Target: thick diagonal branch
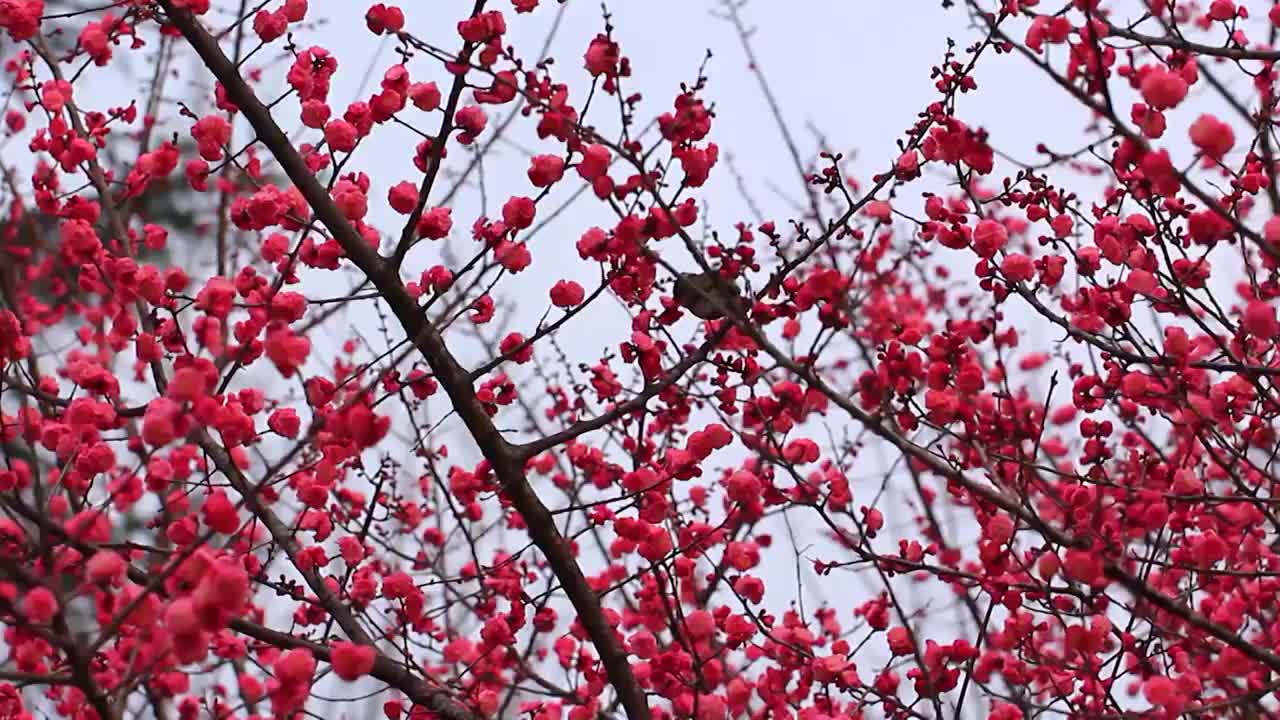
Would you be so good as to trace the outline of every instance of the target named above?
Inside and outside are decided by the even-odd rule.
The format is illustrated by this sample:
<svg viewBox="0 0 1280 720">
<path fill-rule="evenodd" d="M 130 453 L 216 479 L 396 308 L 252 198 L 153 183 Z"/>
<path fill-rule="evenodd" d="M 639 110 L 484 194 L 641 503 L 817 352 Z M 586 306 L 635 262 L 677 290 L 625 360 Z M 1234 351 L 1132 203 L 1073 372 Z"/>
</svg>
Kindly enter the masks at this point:
<svg viewBox="0 0 1280 720">
<path fill-rule="evenodd" d="M 452 404 L 526 524 L 531 539 L 542 552 L 573 605 L 603 663 L 607 676 L 630 720 L 647 720 L 651 717 L 645 693 L 637 681 L 612 626 L 606 621 L 602 605 L 576 562 L 571 547 L 556 527 L 552 516 L 525 477 L 523 456 L 501 436 L 476 396 L 469 374 L 451 353 L 439 331 L 429 321 L 406 290 L 394 266 L 386 262 L 349 223 L 264 106 L 208 32 L 188 11 L 175 9 L 172 0 L 160 0 L 169 19 L 188 41 L 228 94 L 319 219 L 349 258 L 373 283 L 444 388 Z"/>
</svg>

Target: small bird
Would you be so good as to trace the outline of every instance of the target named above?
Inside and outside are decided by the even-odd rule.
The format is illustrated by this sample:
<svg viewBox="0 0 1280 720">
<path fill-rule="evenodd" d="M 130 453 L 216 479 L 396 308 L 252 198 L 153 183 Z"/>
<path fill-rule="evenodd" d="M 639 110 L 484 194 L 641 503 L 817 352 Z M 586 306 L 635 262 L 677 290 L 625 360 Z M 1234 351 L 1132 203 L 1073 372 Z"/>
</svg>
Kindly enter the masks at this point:
<svg viewBox="0 0 1280 720">
<path fill-rule="evenodd" d="M 736 307 L 741 308 L 746 304 L 733 285 L 723 278 L 718 271 L 714 269 L 703 273 L 678 273 L 672 294 L 676 301 L 694 315 L 703 319 L 718 319 L 724 317 L 726 310 Z"/>
</svg>

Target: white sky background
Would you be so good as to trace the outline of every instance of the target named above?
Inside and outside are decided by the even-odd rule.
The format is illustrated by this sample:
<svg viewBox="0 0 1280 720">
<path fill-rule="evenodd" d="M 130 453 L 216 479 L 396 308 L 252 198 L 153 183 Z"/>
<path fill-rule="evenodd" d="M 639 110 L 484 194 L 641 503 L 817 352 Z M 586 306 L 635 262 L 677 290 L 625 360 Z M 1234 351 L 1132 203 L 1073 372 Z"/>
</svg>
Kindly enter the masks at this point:
<svg viewBox="0 0 1280 720">
<path fill-rule="evenodd" d="M 953 37 L 959 54 L 978 37 L 961 9 L 945 11 L 933 0 L 853 0 L 845 2 L 785 2 L 758 0 L 741 9 L 744 22 L 757 28 L 751 42 L 807 163 L 817 148 L 808 123 L 824 134 L 833 149 L 857 156 L 848 169 L 865 185 L 900 154 L 895 142 L 938 95 L 929 74 Z M 721 147 L 721 162 L 698 196 L 713 227 L 731 238 L 735 223 L 752 219 L 726 163 L 730 154 L 762 211 L 782 228 L 795 214 L 790 203 L 804 198 L 790 157 L 730 23 L 713 15 L 720 3 L 623 0 L 609 4 L 617 39 L 634 70 L 625 87 L 644 93 L 637 126 L 670 109 L 681 82 L 692 82 L 708 48 L 712 51 L 704 97 L 718 112 L 710 138 Z M 959 102 L 963 120 L 989 129 L 997 147 L 1019 158 L 1033 159 L 1036 143 L 1045 139 L 1064 152 L 1081 144 L 1087 115 L 1065 94 L 1015 57 L 987 55 L 978 74 L 979 90 Z M 574 245 L 582 231 L 595 224 L 608 228 L 616 221 L 608 209 L 586 195 L 532 241 L 533 267 L 500 283 L 500 295 L 519 300 L 511 328 L 529 334 L 547 307 L 547 290 L 561 277 L 578 278 L 590 292 L 597 278 L 596 264 L 579 259 Z M 368 58 L 378 52 L 373 84 L 393 58 L 392 47 L 363 30 L 362 4 L 313 0 L 312 14 L 332 21 L 301 44 L 323 44 L 341 59 L 331 96 L 335 106 L 356 95 Z M 371 208 L 397 232 L 400 220 L 384 206 L 385 190 L 402 179 L 418 180 L 409 158 L 417 137 L 385 127 L 358 149 L 356 165 L 372 175 Z M 599 3 L 571 0 L 552 48 L 558 81 L 569 82 L 580 99 L 588 84 L 581 53 L 603 24 Z M 608 296 L 557 339 L 574 361 L 592 362 L 630 335 L 624 316 Z M 853 609 L 880 592 L 877 578 L 836 575 L 814 582 L 809 563 L 804 562 L 805 608 L 834 602 L 842 625 L 854 625 Z M 500 144 L 485 163 L 489 216 L 495 216 L 506 196 L 536 193 L 526 179 L 527 157 L 520 149 Z M 795 561 L 782 523 L 764 524 L 778 542 L 757 571 L 769 587 L 766 605 L 779 612 L 795 600 Z M 448 49 L 458 47 L 454 23 L 471 3 L 405 3 L 406 28 Z M 508 41 L 534 58 L 558 10 L 546 0 L 532 17 L 508 14 Z M 808 558 L 847 559 L 827 543 L 816 516 L 791 512 L 797 542 Z M 893 455 L 868 451 L 855 471 L 855 506 L 870 502 Z M 478 187 L 459 194 L 454 210 L 456 247 L 470 248 L 469 225 L 480 210 Z M 934 583 L 922 588 L 904 577 L 895 582 L 907 607 L 950 604 L 950 594 Z M 557 144 L 536 140 L 533 119 L 519 119 L 506 137 L 538 152 L 559 152 Z M 915 536 L 912 510 L 895 517 L 889 498 L 882 550 L 895 551 L 899 526 Z M 958 636 L 957 617 L 949 612 L 934 617 L 921 636 L 948 641 Z M 612 99 L 598 96 L 588 121 L 609 129 L 617 125 Z M 577 177 L 562 183 L 539 209 L 540 217 L 577 189 Z M 447 87 L 441 70 L 418 60 L 409 66 L 414 79 L 432 79 Z M 433 247 L 410 256 L 408 277 L 438 260 Z M 867 681 L 878 663 L 879 643 L 874 641 L 858 659 Z M 741 462 L 741 449 L 711 459 L 717 467 Z M 462 168 L 465 156 L 455 144 L 445 168 Z M 552 507 L 565 502 L 558 492 L 535 483 Z M 454 451 L 474 452 L 460 435 L 449 438 Z M 490 132 L 509 109 L 490 109 Z M 690 337 L 692 322 L 682 321 L 676 337 Z M 588 554 L 583 561 L 588 574 L 601 562 Z M 660 247 L 684 255 L 673 238 Z M 960 269 L 973 267 L 971 255 L 960 258 Z M 828 420 L 837 427 L 846 422 L 836 412 Z M 424 128 L 434 134 L 438 118 L 434 115 Z M 779 197 L 769 186 L 783 189 L 791 200 Z M 821 441 L 826 434 L 817 426 L 812 437 Z"/>
<path fill-rule="evenodd" d="M 947 38 L 955 39 L 958 58 L 980 36 L 961 7 L 944 10 L 938 0 L 881 0 L 807 1 L 755 0 L 740 10 L 745 23 L 757 29 L 750 40 L 807 162 L 816 148 L 811 123 L 837 151 L 857 154 L 847 168 L 865 185 L 900 154 L 895 143 L 927 104 L 938 98 L 929 69 L 943 60 Z M 639 127 L 670 108 L 681 82 L 693 82 L 707 49 L 712 50 L 704 98 L 715 105 L 717 116 L 709 139 L 721 146 L 721 159 L 709 182 L 698 194 L 713 228 L 730 237 L 735 223 L 752 219 L 725 161 L 731 156 L 766 217 L 783 227 L 797 213 L 768 186 L 779 186 L 794 200 L 803 198 L 790 157 L 730 23 L 713 15 L 721 4 L 708 0 L 617 0 L 609 5 L 617 39 L 634 72 L 625 87 L 645 94 L 637 114 Z M 992 146 L 1021 160 L 1034 161 L 1036 144 L 1043 141 L 1058 151 L 1074 150 L 1086 141 L 1087 112 L 1018 55 L 987 54 L 975 74 L 979 89 L 959 99 L 958 118 L 989 130 Z M 594 263 L 580 259 L 573 244 L 591 225 L 613 226 L 612 213 L 588 195 L 574 204 L 532 242 L 533 266 L 499 284 L 499 295 L 518 301 L 508 329 L 530 333 L 548 306 L 547 291 L 560 278 L 577 278 L 590 292 L 598 273 Z M 340 59 L 330 96 L 336 117 L 350 100 L 366 99 L 395 58 L 393 45 L 364 29 L 365 0 L 311 0 L 310 19 L 325 18 L 321 27 L 297 34 L 299 46 L 325 46 Z M 410 159 L 418 139 L 402 128 L 379 127 L 363 142 L 348 168 L 371 175 L 370 220 L 388 233 L 398 233 L 401 219 L 386 206 L 386 190 L 401 180 L 419 181 Z M 569 83 L 580 100 L 589 80 L 581 62 L 589 40 L 603 28 L 600 5 L 590 0 L 571 0 L 550 53 L 556 60 L 555 78 Z M 606 298 L 558 338 L 573 360 L 591 363 L 630 334 L 613 300 Z M 455 24 L 468 11 L 471 1 L 404 0 L 407 30 L 450 50 L 459 47 Z M 527 156 L 518 148 L 500 144 L 484 162 L 489 216 L 496 216 L 507 196 L 537 194 L 526 178 Z M 553 0 L 545 0 L 534 15 L 515 15 L 504 0 L 489 3 L 508 17 L 508 41 L 532 61 L 559 9 Z M 759 574 L 769 583 L 771 603 L 785 607 L 793 559 L 788 549 L 779 547 Z M 478 188 L 462 191 L 453 205 L 455 247 L 471 250 L 470 225 L 481 209 Z M 1192 101 L 1170 115 L 1166 141 L 1177 162 L 1190 158 L 1185 128 L 1204 107 Z M 77 85 L 77 100 L 94 109 L 120 103 L 121 80 Z M 535 139 L 533 117 L 517 119 L 507 138 L 537 152 L 560 153 L 559 143 Z M 309 297 L 332 297 L 349 289 L 334 273 L 310 273 L 300 288 Z M 840 622 L 850 624 L 852 608 L 871 596 L 861 591 L 841 597 L 838 577 L 823 580 L 823 590 L 838 597 Z M 449 79 L 438 64 L 422 55 L 409 66 L 413 80 L 435 80 L 446 93 Z M 406 262 L 407 279 L 439 261 L 437 248 L 425 243 Z M 571 172 L 539 209 L 539 218 L 578 188 L 577 175 Z M 588 121 L 604 128 L 616 127 L 616 109 L 599 96 Z M 350 324 L 376 339 L 376 317 L 367 303 L 350 315 Z M 279 88 L 287 62 L 272 65 L 258 91 L 268 97 Z M 855 507 L 870 498 L 883 467 L 853 474 L 875 479 L 873 488 L 854 486 Z M 904 193 L 914 210 L 922 188 L 945 192 L 945 181 L 927 180 Z M 462 168 L 468 159 L 462 148 L 451 143 L 445 172 Z M 296 128 L 296 103 L 289 101 L 276 114 L 286 129 Z M 954 254 L 953 269 L 962 274 L 973 268 L 974 256 L 967 252 Z M 896 546 L 895 526 L 912 524 L 910 515 L 888 518 L 885 536 Z M 346 336 L 334 336 L 332 344 L 313 337 L 318 354 L 328 357 Z M 487 106 L 491 118 L 484 142 L 510 108 Z M 1036 341 L 1028 336 L 1021 351 L 1044 350 L 1058 334 Z M 1126 0 L 1108 5 L 1136 15 L 1142 3 Z M 440 113 L 432 113 L 419 126 L 434 135 Z M 677 337 L 690 337 L 694 327 L 687 319 L 680 324 Z M 268 381 L 279 376 L 264 364 L 255 377 Z M 185 137 L 188 122 L 162 117 Z M 471 445 L 458 435 L 450 443 L 465 453 Z M 1012 173 L 999 158 L 993 179 Z M 261 53 L 250 65 L 278 57 L 278 44 L 271 55 Z M 356 94 L 369 67 L 374 71 L 362 95 Z M 816 527 L 816 518 L 804 518 L 799 531 Z M 1026 24 L 1019 21 L 1010 31 L 1020 39 Z M 179 66 L 185 84 L 195 65 Z M 432 197 L 437 200 L 449 184 L 443 181 Z M 246 137 L 243 123 L 237 128 L 237 144 Z M 6 150 L 6 162 L 24 162 Z M 679 247 L 678 240 L 668 240 L 661 248 Z M 1117 100 L 1123 118 L 1129 103 Z M 239 4 L 220 0 L 223 9 Z"/>
<path fill-rule="evenodd" d="M 961 7 L 945 10 L 937 0 L 846 0 L 842 2 L 792 2 L 756 0 L 741 9 L 756 56 L 807 163 L 816 151 L 815 127 L 835 150 L 856 156 L 847 169 L 865 186 L 899 155 L 896 141 L 937 94 L 929 70 L 942 60 L 948 38 L 955 40 L 958 59 L 969 59 L 964 50 L 981 36 Z M 714 102 L 717 115 L 710 138 L 721 147 L 721 163 L 698 195 L 712 227 L 731 237 L 735 223 L 752 219 L 726 163 L 730 155 L 765 216 L 784 227 L 803 197 L 790 156 L 730 23 L 716 16 L 723 6 L 712 1 L 625 0 L 609 3 L 617 40 L 633 66 L 626 88 L 645 94 L 637 115 L 639 127 L 670 108 L 681 82 L 692 82 L 708 48 L 706 101 Z M 1060 152 L 1073 151 L 1093 138 L 1082 131 L 1092 118 L 1079 104 L 1018 55 L 985 54 L 975 75 L 979 89 L 958 100 L 959 118 L 989 131 L 992 146 L 1020 160 L 1035 162 L 1038 142 Z M 519 300 L 512 328 L 528 334 L 547 307 L 547 289 L 562 276 L 579 279 L 590 291 L 596 278 L 595 264 L 579 259 L 573 243 L 592 224 L 612 227 L 613 214 L 590 197 L 583 197 L 532 242 L 534 264 L 528 271 L 502 280 L 502 294 Z M 362 30 L 362 3 L 313 1 L 312 13 L 333 20 L 309 41 L 331 48 L 343 62 L 333 87 L 334 101 L 353 97 L 367 56 L 378 51 L 379 39 Z M 603 26 L 599 3 L 571 0 L 550 53 L 557 61 L 555 75 L 581 98 L 588 82 L 580 62 L 586 44 Z M 386 188 L 402 179 L 418 179 L 407 158 L 417 140 L 395 132 L 376 133 L 359 152 L 359 165 L 373 176 L 372 206 L 390 218 L 382 201 Z M 574 360 L 592 361 L 627 337 L 624 317 L 609 298 L 558 340 Z M 817 582 L 804 562 L 806 608 L 832 601 L 844 626 L 853 625 L 853 609 L 880 591 L 877 578 L 833 575 Z M 527 158 L 521 150 L 501 144 L 485 162 L 490 217 L 511 194 L 535 194 L 526 177 Z M 470 2 L 404 2 L 407 28 L 449 49 L 458 47 L 453 24 Z M 795 600 L 794 561 L 783 526 L 774 523 L 775 546 L 757 572 L 768 584 L 767 606 L 779 611 Z M 532 17 L 507 13 L 509 41 L 533 59 L 557 10 L 546 0 Z M 871 500 L 894 454 L 868 451 L 853 472 L 855 507 Z M 1190 101 L 1168 115 L 1169 129 L 1163 141 L 1179 164 L 1192 158 L 1185 128 L 1207 105 Z M 791 513 L 798 546 L 812 546 L 807 558 L 847 559 L 823 540 L 816 516 Z M 902 528 L 915 537 L 914 512 L 891 497 L 880 505 L 888 521 L 878 547 L 893 553 Z M 901 577 L 894 583 L 907 607 L 951 605 L 953 598 L 938 582 L 920 585 Z M 964 612 L 935 614 L 917 636 L 946 642 L 972 632 L 958 629 Z M 467 248 L 469 227 L 480 208 L 477 192 L 461 193 L 454 209 L 456 239 Z M 556 143 L 536 141 L 532 120 L 520 119 L 506 136 L 537 152 L 558 152 Z M 911 210 L 918 208 L 921 188 L 947 193 L 946 178 L 915 183 L 904 194 Z M 976 260 L 971 253 L 942 251 L 933 262 L 951 261 L 953 271 L 967 274 Z M 608 128 L 616 126 L 616 113 L 598 98 L 587 121 Z M 1047 338 L 1025 333 L 1021 352 L 1045 350 L 1062 335 L 1051 327 Z M 880 643 L 874 642 L 858 657 L 865 681 L 875 669 Z M 578 187 L 576 177 L 555 190 L 539 217 Z M 1122 18 L 1140 14 L 1141 2 L 1107 3 Z M 1087 197 L 1101 186 L 1076 177 L 1062 180 Z M 1127 116 L 1129 91 L 1113 82 L 1122 116 Z M 374 83 L 392 56 L 388 44 L 379 56 Z M 710 462 L 735 465 L 741 457 L 728 451 Z M 415 269 L 437 262 L 415 253 L 408 266 Z M 995 182 L 1014 171 L 997 157 Z M 952 542 L 973 536 L 964 526 L 952 528 Z M 1008 319 L 1015 322 L 1021 307 L 1015 301 L 1005 305 Z M 454 145 L 448 168 L 463 166 L 462 155 Z M 1020 39 L 1026 26 L 1021 20 L 1009 28 Z M 490 128 L 507 112 L 491 109 Z M 684 255 L 676 239 L 661 245 Z M 559 494 L 543 489 L 548 502 L 560 502 Z M 828 420 L 836 427 L 845 422 L 836 411 Z M 437 67 L 428 76 L 446 87 Z M 1050 56 L 1060 60 L 1066 48 L 1055 47 Z M 891 483 L 890 493 L 914 494 Z M 826 438 L 821 428 L 813 426 L 815 440 Z M 779 197 L 769 186 L 781 188 L 790 199 Z M 421 63 L 409 66 L 418 80 Z M 1042 320 L 1023 328 L 1047 328 Z M 1070 396 L 1060 386 L 1058 402 Z M 1202 82 L 1192 93 L 1208 93 Z"/>
<path fill-rule="evenodd" d="M 895 142 L 937 95 L 929 70 L 942 59 L 948 37 L 955 40 L 958 57 L 978 37 L 961 8 L 945 11 L 933 0 L 853 0 L 845 2 L 786 2 L 758 0 L 741 9 L 743 21 L 757 29 L 750 41 L 807 163 L 818 145 L 807 124 L 819 130 L 833 149 L 856 157 L 847 169 L 865 185 L 900 154 Z M 643 93 L 637 126 L 670 109 L 681 82 L 692 82 L 708 48 L 706 101 L 714 102 L 717 116 L 709 139 L 721 146 L 721 161 L 698 197 L 713 228 L 732 238 L 734 223 L 752 219 L 726 163 L 730 154 L 765 216 L 785 228 L 803 194 L 791 158 L 747 62 L 733 25 L 712 14 L 722 9 L 718 2 L 625 1 L 609 3 L 617 40 L 633 65 L 626 88 Z M 980 89 L 959 102 L 963 120 L 989 129 L 998 147 L 1016 157 L 1032 159 L 1037 141 L 1061 139 L 1060 151 L 1078 147 L 1087 117 L 1066 95 L 1015 58 L 987 55 L 977 76 Z M 594 224 L 612 227 L 612 211 L 585 195 L 531 242 L 534 262 L 529 270 L 501 281 L 499 294 L 520 301 L 511 327 L 528 335 L 547 306 L 547 291 L 560 277 L 576 277 L 590 292 L 597 278 L 596 264 L 579 259 L 574 245 L 582 231 Z M 367 58 L 379 52 L 373 86 L 394 57 L 391 46 L 363 30 L 362 3 L 313 0 L 312 15 L 332 21 L 304 42 L 324 45 L 341 59 L 331 96 L 334 106 L 356 95 Z M 357 165 L 372 175 L 371 207 L 397 232 L 400 220 L 385 207 L 385 189 L 403 179 L 418 180 L 409 158 L 417 139 L 400 129 L 385 128 L 357 151 Z M 576 98 L 582 98 L 589 80 L 581 64 L 586 44 L 604 26 L 598 2 L 571 0 L 551 50 L 558 80 L 570 83 Z M 585 318 L 571 323 L 558 340 L 573 360 L 591 362 L 629 336 L 625 317 L 608 296 Z M 807 610 L 832 602 L 844 627 L 854 626 L 853 609 L 880 592 L 876 576 L 835 575 L 817 581 L 807 561 L 802 563 Z M 777 543 L 756 572 L 769 586 L 766 605 L 779 612 L 796 600 L 795 561 L 785 526 L 776 522 L 763 524 Z M 522 150 L 500 144 L 484 164 L 491 217 L 511 194 L 536 194 L 526 178 L 527 158 Z M 405 2 L 406 28 L 452 50 L 458 46 L 454 24 L 471 2 Z M 558 9 L 546 0 L 533 16 L 507 15 L 510 43 L 533 59 Z M 848 554 L 830 547 L 815 515 L 791 512 L 795 541 L 808 559 L 847 560 Z M 871 501 L 894 454 L 867 451 L 853 472 L 855 507 Z M 951 595 L 936 584 L 921 586 L 903 577 L 895 582 L 905 606 L 950 605 Z M 880 504 L 887 517 L 880 549 L 893 553 L 901 527 L 914 537 L 914 511 L 891 512 L 902 503 L 890 497 Z M 459 194 L 454 210 L 456 247 L 472 248 L 468 227 L 480 209 L 477 188 Z M 533 132 L 534 120 L 521 118 L 506 136 L 537 152 L 559 152 L 555 142 L 539 142 Z M 958 616 L 948 612 L 936 616 L 920 636 L 949 641 L 959 635 Z M 610 129 L 618 123 L 611 99 L 598 96 L 588 121 Z M 577 177 L 561 184 L 539 208 L 540 217 L 577 189 Z M 879 642 L 872 642 L 858 658 L 866 681 L 878 664 Z M 409 66 L 416 81 L 420 73 L 447 88 L 441 69 L 418 60 Z M 434 247 L 409 257 L 410 275 L 437 261 Z M 715 468 L 741 462 L 741 449 L 724 451 L 709 462 Z M 464 154 L 453 144 L 446 168 L 463 167 Z M 540 490 L 553 508 L 565 500 L 545 484 Z M 691 337 L 694 323 L 685 319 L 675 331 L 678 338 Z M 458 434 L 449 439 L 455 451 L 473 452 Z M 490 131 L 509 110 L 490 108 Z M 601 561 L 588 554 L 582 562 L 590 574 Z M 838 429 L 848 421 L 835 411 L 827 420 Z M 678 239 L 659 245 L 684 256 Z M 816 423 L 808 436 L 824 441 L 826 432 Z M 425 126 L 433 135 L 439 118 L 433 115 Z M 972 268 L 971 256 L 964 256 L 960 268 Z M 943 182 L 930 181 L 935 191 L 944 191 Z M 906 196 L 920 202 L 914 187 Z"/>
</svg>

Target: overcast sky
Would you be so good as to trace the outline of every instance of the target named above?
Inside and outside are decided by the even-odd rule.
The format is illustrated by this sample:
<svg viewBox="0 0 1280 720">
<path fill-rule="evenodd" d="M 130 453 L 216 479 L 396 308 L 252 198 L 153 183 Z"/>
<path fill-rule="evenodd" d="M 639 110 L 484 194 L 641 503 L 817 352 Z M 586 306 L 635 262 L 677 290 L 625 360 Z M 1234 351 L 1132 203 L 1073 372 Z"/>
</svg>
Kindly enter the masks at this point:
<svg viewBox="0 0 1280 720">
<path fill-rule="evenodd" d="M 835 150 L 857 154 L 850 170 L 862 182 L 887 167 L 900 152 L 894 143 L 937 95 L 930 73 L 953 39 L 958 54 L 982 36 L 961 8 L 944 9 L 938 0 L 755 0 L 739 10 L 744 22 L 756 29 L 750 40 L 806 160 L 814 154 L 816 129 Z M 720 145 L 722 164 L 699 196 L 708 208 L 710 223 L 724 234 L 752 216 L 725 164 L 730 155 L 764 215 L 782 225 L 796 216 L 787 197 L 801 197 L 792 161 L 746 60 L 733 25 L 715 14 L 724 11 L 720 3 L 706 0 L 617 0 L 609 5 L 623 53 L 631 59 L 633 73 L 626 86 L 646 97 L 637 114 L 641 126 L 670 107 L 681 82 L 692 82 L 709 49 L 707 98 L 718 112 L 710 139 Z M 990 132 L 992 145 L 1015 158 L 1033 160 L 1036 143 L 1047 141 L 1056 150 L 1072 150 L 1082 144 L 1088 117 L 1072 99 L 1019 57 L 987 55 L 976 72 L 978 91 L 959 100 L 958 117 Z M 521 299 L 512 329 L 529 330 L 546 309 L 547 289 L 557 280 L 569 276 L 592 283 L 598 268 L 579 259 L 573 244 L 586 227 L 613 224 L 609 210 L 587 197 L 569 208 L 533 242 L 532 269 L 502 282 L 502 294 Z M 321 27 L 298 35 L 301 46 L 324 45 L 341 60 L 331 95 L 336 115 L 349 100 L 366 99 L 384 70 L 395 61 L 394 45 L 366 31 L 362 13 L 369 3 L 350 0 L 311 0 L 311 17 L 325 19 Z M 399 181 L 419 179 L 410 161 L 417 138 L 402 128 L 388 128 L 363 143 L 350 167 L 372 175 L 371 218 L 387 232 L 398 232 L 398 218 L 385 206 L 386 190 Z M 526 176 L 528 150 L 558 153 L 557 144 L 535 139 L 532 120 L 520 119 L 508 137 L 519 146 L 501 145 L 484 163 L 487 210 L 492 217 L 510 194 L 535 195 Z M 558 79 L 570 83 L 577 98 L 588 87 L 581 57 L 590 39 L 603 28 L 601 6 L 589 0 L 570 0 L 551 46 Z M 447 49 L 457 49 L 456 23 L 472 2 L 405 0 L 406 29 Z M 534 59 L 561 9 L 551 0 L 531 16 L 514 14 L 505 0 L 490 3 L 505 12 L 510 30 L 507 39 L 528 59 Z M 607 308 L 559 339 L 575 360 L 592 361 L 626 337 L 618 327 L 602 334 L 585 329 L 610 317 Z M 483 207 L 480 189 L 474 185 L 454 202 L 455 234 L 465 245 L 470 224 Z M 78 97 L 94 108 L 120 101 L 121 79 L 77 86 Z M 420 57 L 409 66 L 414 80 L 434 80 L 447 89 L 448 79 L 437 62 Z M 346 289 L 338 277 L 315 275 L 302 288 L 309 297 L 331 295 Z M 440 261 L 435 248 L 426 247 L 410 259 L 407 278 Z M 1171 145 L 1182 148 L 1189 109 L 1170 114 Z M 599 101 L 588 121 L 606 128 L 616 125 L 616 114 Z M 262 95 L 271 96 L 287 63 L 267 67 Z M 376 318 L 368 305 L 352 314 L 351 325 L 371 327 Z M 575 177 L 554 191 L 548 210 L 577 189 Z M 466 155 L 452 144 L 447 169 L 461 168 Z M 298 127 L 292 109 L 278 113 L 287 130 Z M 509 111 L 490 109 L 490 129 Z M 1142 3 L 1130 0 L 1109 5 L 1137 10 Z M 789 553 L 772 572 L 788 574 Z M 434 133 L 439 117 L 432 116 L 423 129 Z M 263 54 L 249 65 L 279 57 Z M 889 518 L 890 528 L 910 518 Z M 961 260 L 971 268 L 971 254 Z"/>
</svg>

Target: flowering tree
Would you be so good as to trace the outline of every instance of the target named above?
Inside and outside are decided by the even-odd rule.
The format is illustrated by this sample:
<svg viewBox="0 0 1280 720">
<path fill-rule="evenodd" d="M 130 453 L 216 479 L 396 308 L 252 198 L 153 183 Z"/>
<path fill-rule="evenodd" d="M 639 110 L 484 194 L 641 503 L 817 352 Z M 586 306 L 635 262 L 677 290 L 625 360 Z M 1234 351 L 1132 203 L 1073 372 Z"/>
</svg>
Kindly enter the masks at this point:
<svg viewBox="0 0 1280 720">
<path fill-rule="evenodd" d="M 329 712 L 388 718 L 797 718 L 1262 717 L 1280 714 L 1280 519 L 1276 519 L 1280 230 L 1274 62 L 1280 6 L 1267 1 L 946 0 L 973 37 L 944 49 L 930 79 L 936 95 L 900 137 L 858 139 L 890 162 L 864 179 L 823 143 L 806 157 L 754 56 L 742 5 L 718 6 L 750 64 L 740 81 L 757 83 L 793 163 L 799 207 L 766 208 L 716 146 L 715 85 L 701 68 L 683 86 L 637 93 L 622 29 L 604 15 L 597 36 L 575 40 L 582 62 L 559 62 L 509 42 L 512 27 L 567 7 L 537 0 L 478 0 L 447 22 L 456 32 L 447 48 L 415 32 L 395 5 L 368 6 L 365 25 L 397 51 L 371 74 L 378 87 L 345 106 L 330 96 L 333 78 L 360 62 L 306 42 L 328 3 L 125 0 L 56 11 L 40 0 L 0 0 L 8 88 L 0 240 L 0 717 L 288 717 Z M 1039 159 L 1016 159 L 965 114 L 986 66 L 1014 58 L 1091 115 L 1081 138 L 1042 138 Z M 131 56 L 155 69 L 140 95 L 92 108 L 85 87 Z M 576 268 L 556 262 L 542 227 L 579 198 L 609 221 L 576 228 Z M 536 136 L 522 178 L 486 181 L 483 164 L 509 127 L 528 124 Z M 729 175 L 756 216 L 711 223 L 709 188 Z M 412 173 L 391 178 L 363 148 L 385 135 L 412 149 Z M 145 200 L 185 188 L 184 221 Z M 538 296 L 514 291 L 517 276 L 536 278 Z M 534 322 L 507 311 L 535 305 Z"/>
</svg>

